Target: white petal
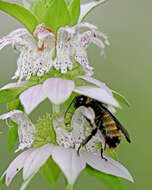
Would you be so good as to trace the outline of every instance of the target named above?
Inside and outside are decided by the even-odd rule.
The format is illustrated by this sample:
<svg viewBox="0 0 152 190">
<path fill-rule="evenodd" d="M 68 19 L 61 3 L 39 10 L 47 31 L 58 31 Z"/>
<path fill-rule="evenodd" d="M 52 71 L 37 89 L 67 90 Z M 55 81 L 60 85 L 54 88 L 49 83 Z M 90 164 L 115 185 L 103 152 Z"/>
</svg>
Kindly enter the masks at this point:
<svg viewBox="0 0 152 190">
<path fill-rule="evenodd" d="M 56 141 L 60 146 L 64 146 L 65 148 L 69 148 L 74 147 L 74 140 L 72 134 L 73 133 L 67 132 L 66 127 L 64 121 L 64 117 L 57 117 L 57 118 L 53 120 L 53 125 L 56 135 Z"/>
<path fill-rule="evenodd" d="M 97 80 L 94 78 L 87 75 L 82 75 L 84 76 L 79 76 L 79 78 L 86 80 L 86 81 L 95 85 L 99 87 L 104 89 L 105 90 L 110 94 L 108 95 L 112 95 L 112 90 L 106 86 L 106 84 L 98 80 Z"/>
<path fill-rule="evenodd" d="M 3 90 L 9 88 L 15 87 L 26 86 L 27 81 L 26 83 L 26 81 L 23 81 L 18 84 L 19 83 L 9 83 L 5 85 L 1 88 L 0 89 L 1 90 Z"/>
<path fill-rule="evenodd" d="M 54 146 L 55 145 L 49 144 L 47 144 L 39 148 L 33 149 L 32 153 L 29 155 L 25 162 L 23 172 L 23 179 L 26 180 L 32 175 L 47 161 L 51 154 L 53 150 Z"/>
<path fill-rule="evenodd" d="M 114 96 L 109 95 L 105 89 L 99 88 L 92 86 L 78 86 L 80 87 L 76 87 L 74 90 L 74 92 L 90 97 L 104 103 L 118 107 L 119 107 L 119 105 L 117 101 L 112 97 Z"/>
<path fill-rule="evenodd" d="M 15 110 L 11 111 L 7 113 L 0 116 L 0 120 L 4 120 L 10 118 L 14 115 L 18 114 L 23 113 L 22 111 L 18 110 Z"/>
<path fill-rule="evenodd" d="M 35 108 L 37 106 L 46 98 L 45 94 L 44 94 L 42 89 L 42 85 L 37 85 L 32 87 L 31 87 L 22 93 L 20 96 L 21 103 L 22 103 L 25 109 L 25 112 L 28 114 L 32 112 Z"/>
<path fill-rule="evenodd" d="M 88 28 L 92 30 L 96 30 L 98 28 L 94 25 L 86 22 L 83 22 L 79 23 L 73 27 L 75 30 L 79 30 L 81 28 Z"/>
<path fill-rule="evenodd" d="M 103 159 L 102 159 L 100 154 L 95 155 L 91 153 L 87 153 L 86 151 L 81 151 L 80 153 L 83 157 L 86 162 L 92 167 L 98 170 L 107 174 L 110 174 L 115 176 L 124 178 L 129 180 L 133 182 L 133 179 L 131 175 L 125 167 L 118 162 L 109 157 L 108 155 L 104 154 L 102 155 L 108 160 L 106 161 Z"/>
<path fill-rule="evenodd" d="M 13 37 L 13 39 L 17 39 L 16 38 L 27 34 L 31 36 L 31 35 L 28 31 L 28 30 L 24 28 L 20 28 L 16 30 L 15 30 L 8 35 L 9 37 Z"/>
<path fill-rule="evenodd" d="M 0 50 L 6 46 L 7 45 L 11 44 L 16 41 L 16 39 L 20 37 L 21 36 L 26 35 L 24 34 L 28 34 L 28 31 L 26 29 L 22 28 L 21 28 L 19 29 L 18 29 L 12 32 L 6 36 L 5 36 L 1 39 L 0 40 Z"/>
<path fill-rule="evenodd" d="M 92 113 L 93 115 L 89 118 L 87 117 L 91 115 L 90 114 L 88 115 L 87 113 L 86 117 L 90 120 L 92 120 L 92 127 L 90 124 L 84 117 L 85 110 L 83 109 L 84 107 L 82 106 L 77 109 L 76 110 L 72 118 L 71 124 L 73 137 L 75 140 L 75 149 L 77 150 L 82 142 L 87 137 L 91 134 L 92 130 L 96 128 L 96 126 L 94 122 L 94 113 Z M 94 152 L 99 152 L 100 150 L 95 147 L 95 144 L 98 143 L 102 143 L 102 147 L 104 148 L 105 144 L 105 139 L 103 135 L 99 130 L 98 133 L 94 136 L 91 139 L 86 145 L 87 151 Z M 90 109 L 87 111 L 91 111 Z"/>
<path fill-rule="evenodd" d="M 94 123 L 95 115 L 95 114 L 92 108 L 88 108 L 83 106 L 81 106 L 78 108 L 80 113 L 85 117 L 91 121 L 91 123 Z"/>
<path fill-rule="evenodd" d="M 22 150 L 26 147 L 30 148 L 33 143 L 34 139 L 35 128 L 31 121 L 22 111 L 18 110 L 14 110 L 12 111 L 7 113 L 0 116 L 0 119 L 4 120 L 9 118 L 13 121 L 18 124 L 18 132 L 19 140 L 20 144 L 18 148 L 15 152 L 20 151 L 18 150 Z"/>
<path fill-rule="evenodd" d="M 9 185 L 16 174 L 23 168 L 25 161 L 30 154 L 31 154 L 31 150 L 28 150 L 22 153 L 17 157 L 15 158 L 17 159 L 13 160 L 6 171 L 6 180 L 5 182 L 7 186 Z"/>
<path fill-rule="evenodd" d="M 6 46 L 12 43 L 11 39 L 10 41 L 8 40 L 3 40 L 5 41 L 1 41 L 0 44 L 0 50 L 4 48 Z"/>
<path fill-rule="evenodd" d="M 52 156 L 54 160 L 59 166 L 62 170 L 66 177 L 69 183 L 70 184 L 74 184 L 75 180 L 76 180 L 80 172 L 84 169 L 86 165 L 84 160 L 82 159 L 84 158 L 79 157 L 76 152 L 72 149 L 66 149 L 61 147 L 57 147 L 53 150 L 52 155 Z"/>
<path fill-rule="evenodd" d="M 75 35 L 75 27 L 72 27 L 67 26 L 59 28 L 58 33 L 58 38 L 61 37 L 59 38 L 63 38 L 63 35 L 67 34 L 64 32 L 66 32 L 73 35 L 74 33 Z"/>
<path fill-rule="evenodd" d="M 76 110 L 73 116 L 72 115 L 71 128 L 73 129 L 72 131 L 73 137 L 75 140 L 75 149 L 77 150 L 81 142 L 85 139 L 84 129 L 87 125 L 88 127 L 88 122 L 86 123 L 84 118 L 82 114 L 79 110 L 81 108 L 76 109 Z"/>
<path fill-rule="evenodd" d="M 102 49 L 106 48 L 105 47 L 104 43 L 99 39 L 97 38 L 93 38 L 92 41 L 93 43 Z"/>
<path fill-rule="evenodd" d="M 55 104 L 60 104 L 67 100 L 71 94 L 74 88 L 74 82 L 72 80 L 68 80 L 59 78 L 49 78 L 51 79 L 47 79 L 44 83 L 43 86 L 43 90 L 46 95 L 50 100 L 52 102 Z"/>
<path fill-rule="evenodd" d="M 38 38 L 39 40 L 43 40 L 48 37 L 49 37 L 53 40 L 55 40 L 54 35 L 55 34 L 51 33 L 47 30 L 38 34 Z"/>
<path fill-rule="evenodd" d="M 82 4 L 80 8 L 81 8 L 80 11 L 80 15 L 78 23 L 80 23 L 84 18 L 92 9 L 101 4 L 106 1 L 104 0 L 99 0 L 97 1 L 93 0 L 95 1 L 92 0 L 92 2 L 84 4 Z"/>
</svg>

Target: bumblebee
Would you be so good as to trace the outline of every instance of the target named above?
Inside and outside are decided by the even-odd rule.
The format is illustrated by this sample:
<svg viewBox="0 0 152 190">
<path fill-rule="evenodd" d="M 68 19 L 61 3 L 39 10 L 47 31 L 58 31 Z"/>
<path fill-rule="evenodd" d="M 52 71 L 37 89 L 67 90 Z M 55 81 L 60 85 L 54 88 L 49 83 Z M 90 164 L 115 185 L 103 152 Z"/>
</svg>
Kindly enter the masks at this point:
<svg viewBox="0 0 152 190">
<path fill-rule="evenodd" d="M 114 149 L 120 144 L 121 138 L 122 132 L 129 144 L 131 141 L 129 135 L 127 131 L 121 124 L 115 116 L 108 110 L 107 105 L 103 104 L 103 103 L 96 100 L 83 95 L 81 95 L 76 97 L 75 97 L 71 104 L 73 104 L 75 109 L 77 109 L 81 106 L 84 106 L 88 108 L 92 108 L 95 114 L 95 117 L 94 122 L 96 127 L 92 130 L 91 134 L 83 140 L 78 149 L 78 155 L 81 147 L 86 145 L 91 139 L 94 135 L 95 136 L 99 129 L 105 139 L 105 145 L 112 151 Z M 103 156 L 103 148 L 101 148 L 101 156 L 104 160 L 105 159 Z M 90 124 L 91 126 L 91 120 L 90 122 L 88 118 L 86 118 Z"/>
</svg>

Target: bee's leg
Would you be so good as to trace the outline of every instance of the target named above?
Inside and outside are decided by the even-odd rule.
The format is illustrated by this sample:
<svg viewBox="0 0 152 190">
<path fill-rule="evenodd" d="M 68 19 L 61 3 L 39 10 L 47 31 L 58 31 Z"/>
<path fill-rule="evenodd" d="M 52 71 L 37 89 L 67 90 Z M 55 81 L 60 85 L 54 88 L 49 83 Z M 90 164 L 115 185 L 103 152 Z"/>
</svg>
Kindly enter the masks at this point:
<svg viewBox="0 0 152 190">
<path fill-rule="evenodd" d="M 90 135 L 83 140 L 78 148 L 77 152 L 78 156 L 79 154 L 81 147 L 85 146 L 91 139 L 94 135 L 95 136 L 98 130 L 98 128 L 94 128 L 96 129 L 93 129 Z"/>
<path fill-rule="evenodd" d="M 101 150 L 100 154 L 101 152 L 101 158 L 105 160 L 105 161 L 109 161 L 103 156 L 103 153 L 106 148 L 106 143 L 104 141 L 105 146 L 104 144 L 104 148 L 102 147 L 101 146 Z M 104 139 L 103 131 L 102 120 L 99 120 L 98 124 L 99 128 L 100 131 Z"/>
<path fill-rule="evenodd" d="M 103 156 L 103 148 L 101 148 L 101 158 L 105 160 L 105 161 L 109 161 Z"/>
</svg>

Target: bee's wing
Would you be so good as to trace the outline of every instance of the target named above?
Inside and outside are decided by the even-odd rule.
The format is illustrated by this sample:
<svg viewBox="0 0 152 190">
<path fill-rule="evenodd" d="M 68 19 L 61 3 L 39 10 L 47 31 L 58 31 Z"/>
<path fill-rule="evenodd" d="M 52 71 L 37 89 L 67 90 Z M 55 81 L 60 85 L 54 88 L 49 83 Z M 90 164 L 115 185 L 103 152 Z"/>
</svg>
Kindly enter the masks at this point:
<svg viewBox="0 0 152 190">
<path fill-rule="evenodd" d="M 122 130 L 121 131 L 125 136 L 126 140 L 130 143 L 131 142 L 130 137 L 128 132 L 121 124 L 115 116 L 105 107 L 101 104 L 100 105 L 100 109 L 109 115 L 111 118 L 115 123 L 118 129 Z"/>
</svg>

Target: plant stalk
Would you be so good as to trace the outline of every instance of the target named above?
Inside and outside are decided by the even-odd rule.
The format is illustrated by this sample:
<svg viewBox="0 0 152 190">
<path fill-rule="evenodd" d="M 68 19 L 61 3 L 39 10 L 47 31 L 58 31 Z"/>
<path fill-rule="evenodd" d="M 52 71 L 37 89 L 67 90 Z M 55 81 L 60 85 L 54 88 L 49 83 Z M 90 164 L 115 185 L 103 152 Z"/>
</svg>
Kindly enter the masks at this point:
<svg viewBox="0 0 152 190">
<path fill-rule="evenodd" d="M 53 104 L 52 107 L 52 112 L 54 113 L 58 113 L 56 114 L 60 113 L 60 105 Z"/>
<path fill-rule="evenodd" d="M 67 184 L 66 189 L 67 190 L 73 190 L 73 185 L 69 184 Z"/>
</svg>

